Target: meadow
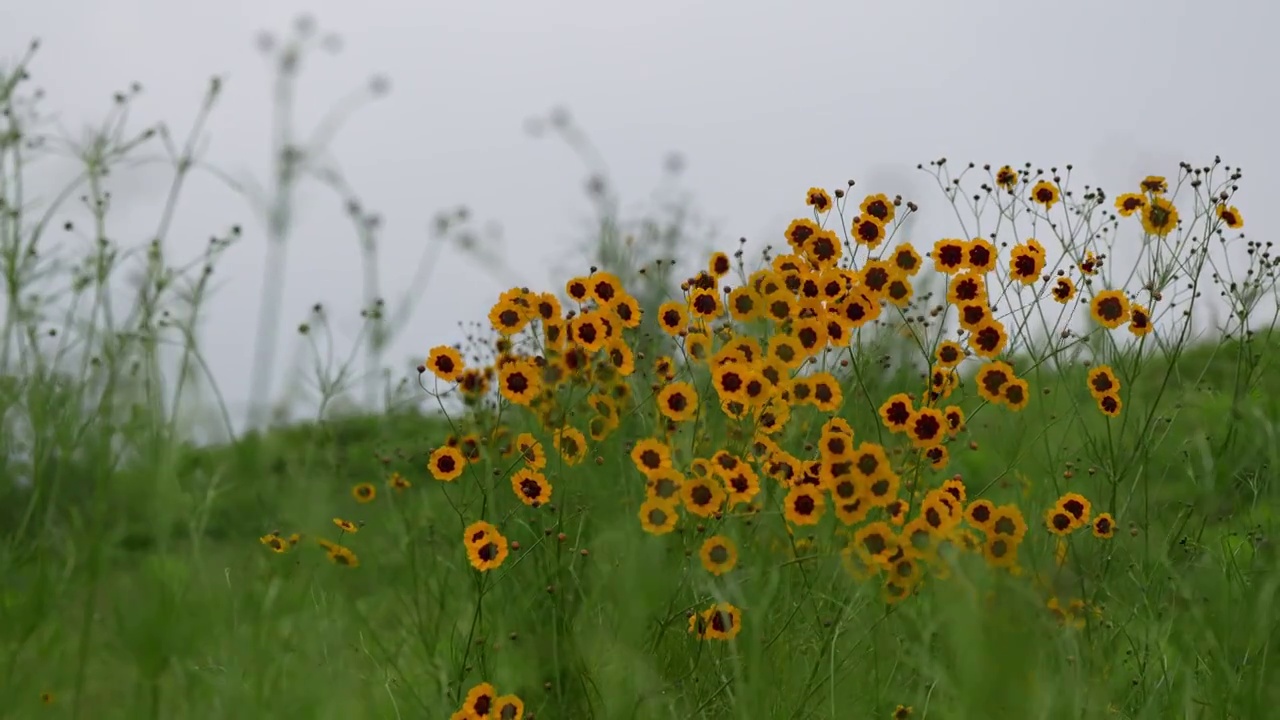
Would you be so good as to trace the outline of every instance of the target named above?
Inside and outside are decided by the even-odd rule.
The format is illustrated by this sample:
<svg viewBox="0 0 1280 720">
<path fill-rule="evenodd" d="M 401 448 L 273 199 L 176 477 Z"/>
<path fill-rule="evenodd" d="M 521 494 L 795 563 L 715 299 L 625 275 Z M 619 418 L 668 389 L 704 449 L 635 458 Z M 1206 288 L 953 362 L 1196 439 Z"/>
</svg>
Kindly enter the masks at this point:
<svg viewBox="0 0 1280 720">
<path fill-rule="evenodd" d="M 1270 243 L 1248 239 L 1234 197 L 1244 173 L 1216 158 L 1127 179 L 1118 193 L 1072 182 L 1072 169 L 933 161 L 920 167 L 939 187 L 932 197 L 903 198 L 857 184 L 796 189 L 793 221 L 770 238 L 669 261 L 646 245 L 603 236 L 557 284 L 502 292 L 482 326 L 422 340 L 419 366 L 393 366 L 383 405 L 292 424 L 262 423 L 224 443 L 194 443 L 175 408 L 204 366 L 198 328 L 210 268 L 239 237 L 233 229 L 193 262 L 170 259 L 161 238 L 132 251 L 108 240 L 110 170 L 157 141 L 171 145 L 175 187 L 193 168 L 194 147 L 145 130 L 133 135 L 111 122 L 76 151 L 84 170 L 68 194 L 34 205 L 22 193 L 31 159 L 51 146 L 31 118 L 21 65 L 0 78 L 0 260 L 6 289 L 0 396 L 5 452 L 0 486 L 0 718 L 784 719 L 1270 718 L 1280 704 L 1277 505 L 1276 263 Z M 325 403 L 362 382 L 354 370 L 314 366 Z M 360 309 L 372 329 L 351 356 L 383 361 L 382 306 Z M 933 212 L 957 221 L 952 238 L 913 236 L 910 219 Z M 46 254 L 48 234 L 77 231 L 92 239 L 84 255 Z M 122 306 L 115 293 L 132 257 L 145 268 Z M 67 198 L 84 195 L 87 220 L 65 221 Z M 324 312 L 296 332 L 324 345 Z M 277 160 L 302 176 L 295 153 L 280 147 Z M 216 391 L 200 400 L 225 415 Z"/>
</svg>

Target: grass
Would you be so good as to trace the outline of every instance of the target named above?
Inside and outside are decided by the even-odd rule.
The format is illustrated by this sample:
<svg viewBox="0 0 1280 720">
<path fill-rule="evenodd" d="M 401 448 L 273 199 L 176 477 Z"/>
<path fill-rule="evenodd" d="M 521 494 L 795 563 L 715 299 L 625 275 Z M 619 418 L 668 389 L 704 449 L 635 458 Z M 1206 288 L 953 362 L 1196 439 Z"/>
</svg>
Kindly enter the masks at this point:
<svg viewBox="0 0 1280 720">
<path fill-rule="evenodd" d="M 975 332 L 957 335 L 946 290 L 930 293 L 931 257 L 903 311 L 879 295 L 880 318 L 856 326 L 751 402 L 723 382 L 729 372 L 760 379 L 779 355 L 745 357 L 736 343 L 805 336 L 794 292 L 786 321 L 717 319 L 709 324 L 710 361 L 693 360 L 690 334 L 663 332 L 664 302 L 697 312 L 698 269 L 661 264 L 618 238 L 621 220 L 601 221 L 601 252 L 576 264 L 618 290 L 543 317 L 521 308 L 548 298 L 515 288 L 496 302 L 493 323 L 454 348 L 442 337 L 412 383 L 377 385 L 394 313 L 361 306 L 368 330 L 344 362 L 312 364 L 321 418 L 293 425 L 261 423 L 223 443 L 195 443 L 177 408 L 188 396 L 227 416 L 207 378 L 197 332 L 205 266 L 240 236 L 233 231 L 190 266 L 167 259 L 163 238 L 143 251 L 143 278 L 121 302 L 113 279 L 127 268 L 111 243 L 90 243 L 86 256 L 36 252 L 67 207 L 23 202 L 24 169 L 36 147 L 15 73 L 0 76 L 10 131 L 0 134 L 0 235 L 6 294 L 0 398 L 7 452 L 0 470 L 0 718 L 496 718 L 501 701 L 523 718 L 1267 718 L 1280 699 L 1280 673 L 1272 656 L 1280 625 L 1276 468 L 1280 341 L 1261 301 L 1274 297 L 1273 260 L 1259 245 L 1241 270 L 1217 193 L 1240 180 L 1231 167 L 1180 168 L 1169 190 L 1138 193 L 1148 207 L 1176 198 L 1184 224 L 1166 235 L 1114 215 L 1112 198 L 1067 195 L 1071 182 L 1025 168 L 1007 192 L 939 162 L 928 165 L 959 218 L 968 210 L 1002 239 L 1038 236 L 1050 249 L 1032 275 L 1073 277 L 1083 298 L 1123 287 L 1154 329 L 1143 336 L 1138 318 L 1109 330 L 1089 317 L 1091 303 L 1054 304 L 1046 281 L 1016 282 L 1018 248 L 1001 247 L 981 304 L 999 318 L 1004 347 L 983 357 Z M 111 124 L 75 151 L 86 171 L 71 187 L 85 194 L 89 237 L 106 237 L 108 169 L 164 133 L 127 134 Z M 843 454 L 830 448 L 842 420 L 890 465 L 855 483 L 863 501 L 892 478 L 902 513 L 887 499 L 867 517 L 839 518 Z M 696 496 L 668 503 L 656 482 L 676 471 L 689 488 L 726 453 L 754 472 L 746 497 L 699 514 Z M 907 432 L 921 433 L 931 390 L 939 410 L 959 408 L 965 421 L 953 435 L 913 443 L 881 417 L 882 402 L 904 392 L 913 406 Z M 793 272 L 741 253 L 708 286 L 758 287 Z M 872 211 L 813 189 L 808 214 L 837 233 Z M 1027 400 L 980 392 L 997 356 L 1027 382 Z M 595 353 L 582 327 L 607 321 L 622 329 L 632 292 L 645 318 Z M 1134 269 L 1105 264 L 1110 237 L 1135 230 L 1144 248 Z M 1221 290 L 1234 319 L 1211 332 L 1198 330 L 1197 301 Z M 798 282 L 834 269 L 808 241 L 793 252 Z M 325 358 L 326 313 L 316 313 L 298 336 L 312 359 Z M 954 378 L 933 362 L 940 342 L 958 338 L 969 353 Z M 658 402 L 681 381 L 699 408 L 669 421 Z M 843 262 L 867 288 L 870 247 L 846 237 Z M 785 480 L 779 466 L 822 461 L 820 485 Z M 358 391 L 385 400 L 374 410 L 338 415 L 331 408 Z M 985 499 L 1022 529 L 1004 530 L 971 514 Z M 310 169 L 291 166 L 274 191 L 278 209 Z M 1122 389 L 1094 397 L 1089 372 L 1108 366 Z M 646 471 L 637 446 L 670 450 L 671 468 Z M 1085 501 L 1092 507 L 1060 537 L 1051 532 L 1056 516 Z M 550 501 L 525 503 L 515 476 L 550 487 Z M 170 156 L 176 187 L 199 160 L 179 149 Z M 890 234 L 917 210 L 904 201 L 879 229 Z M 734 490 L 733 469 L 706 473 L 708 488 Z M 304 24 L 279 57 L 303 51 L 315 31 Z M 580 454 L 553 439 L 568 427 L 584 431 Z M 841 402 L 803 400 L 822 385 L 840 388 Z M 860 552 L 881 520 L 886 550 Z M 265 309 L 259 337 L 274 337 L 279 312 Z M 1105 261 L 1095 277 L 1079 270 L 1091 249 Z M 481 374 L 457 378 L 441 355 Z M 1037 206 L 1040 180 L 1062 194 Z M 287 224 L 269 225 L 275 242 L 288 242 Z M 1103 413 L 1106 396 L 1123 400 L 1113 418 Z M 280 61 L 281 82 L 290 82 L 297 63 Z M 488 368 L 487 390 L 467 390 Z M 550 326 L 575 338 L 558 344 Z"/>
</svg>

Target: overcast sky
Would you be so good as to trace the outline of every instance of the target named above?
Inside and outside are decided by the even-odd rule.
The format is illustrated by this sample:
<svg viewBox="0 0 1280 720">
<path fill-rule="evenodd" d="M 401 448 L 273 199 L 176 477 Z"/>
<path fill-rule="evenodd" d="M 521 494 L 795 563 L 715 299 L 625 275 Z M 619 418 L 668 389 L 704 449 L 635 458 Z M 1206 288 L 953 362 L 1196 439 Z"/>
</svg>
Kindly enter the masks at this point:
<svg viewBox="0 0 1280 720">
<path fill-rule="evenodd" d="M 1217 154 L 1247 171 L 1239 203 L 1253 238 L 1267 237 L 1278 225 L 1264 213 L 1280 194 L 1275 126 L 1280 52 L 1274 39 L 1280 9 L 1264 0 L 1167 0 L 808 2 L 650 0 L 643 3 L 542 1 L 465 3 L 313 0 L 0 0 L 0 58 L 15 59 L 32 36 L 44 41 L 32 71 L 64 127 L 74 131 L 102 116 L 112 92 L 138 80 L 146 88 L 134 114 L 139 124 L 162 119 L 182 133 L 189 125 L 211 74 L 226 76 L 226 93 L 209 126 L 208 159 L 232 173 L 264 176 L 268 167 L 270 70 L 254 43 L 259 31 L 287 32 L 299 13 L 313 14 L 321 30 L 341 35 L 345 50 L 336 57 L 318 56 L 305 68 L 301 117 L 308 121 L 377 72 L 390 77 L 392 94 L 355 116 L 334 147 L 350 182 L 385 220 L 382 273 L 390 289 L 406 285 L 435 211 L 467 203 L 481 222 L 500 225 L 518 281 L 537 287 L 563 285 L 550 271 L 581 238 L 583 168 L 562 145 L 526 135 L 525 119 L 562 104 L 593 137 L 625 199 L 641 202 L 659 179 L 664 155 L 677 150 L 688 162 L 683 182 L 728 245 L 740 236 L 776 243 L 809 185 L 836 186 L 848 178 L 889 178 L 896 185 L 874 189 L 914 196 L 929 214 L 944 212 L 939 195 L 915 164 L 944 155 L 955 161 L 1076 166 L 1082 178 L 1121 192 L 1147 172 L 1175 175 L 1178 160 L 1207 163 Z M 220 287 L 204 334 L 214 372 L 237 417 L 244 414 L 264 242 L 244 200 L 209 178 L 190 185 L 171 238 L 174 255 L 186 256 L 234 222 L 250 230 L 218 272 Z M 350 331 L 361 292 L 357 249 L 337 204 L 317 190 L 307 194 L 290 251 L 284 310 L 285 329 L 303 319 L 311 303 L 323 299 Z M 456 254 L 446 257 L 393 361 L 458 339 L 457 320 L 481 319 L 503 285 Z M 115 180 L 122 200 L 113 233 L 124 242 L 147 239 L 168 186 L 153 174 Z M 285 332 L 279 357 L 287 357 L 294 338 Z"/>
</svg>

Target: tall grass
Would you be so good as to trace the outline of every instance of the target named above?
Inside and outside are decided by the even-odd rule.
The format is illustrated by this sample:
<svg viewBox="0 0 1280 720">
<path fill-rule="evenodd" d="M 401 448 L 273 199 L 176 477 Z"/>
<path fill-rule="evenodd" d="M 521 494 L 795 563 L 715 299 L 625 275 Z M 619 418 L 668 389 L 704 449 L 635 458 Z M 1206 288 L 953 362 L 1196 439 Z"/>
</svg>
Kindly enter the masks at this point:
<svg viewBox="0 0 1280 720">
<path fill-rule="evenodd" d="M 52 134 L 25 79 L 35 51 L 0 76 L 0 242 L 5 294 L 0 400 L 5 446 L 0 484 L 0 716 L 96 718 L 394 717 L 659 718 L 1267 718 L 1280 698 L 1272 644 L 1277 636 L 1276 468 L 1275 262 L 1269 245 L 1242 236 L 1232 198 L 1243 174 L 1219 162 L 1170 169 L 1114 195 L 1072 181 L 1071 170 L 926 164 L 940 194 L 916 199 L 812 188 L 768 249 L 737 243 L 709 257 L 688 247 L 704 240 L 681 198 L 663 195 L 654 214 L 632 224 L 581 130 L 562 114 L 545 123 L 588 162 L 593 242 L 554 288 L 513 288 L 495 301 L 489 326 L 425 342 L 420 368 L 389 367 L 386 350 L 406 323 L 444 243 L 476 247 L 464 212 L 445 213 L 409 287 L 390 298 L 376 269 L 380 222 L 325 157 L 343 118 L 387 89 L 382 79 L 361 88 L 306 134 L 293 113 L 297 74 L 325 39 L 306 21 L 288 39 L 266 43 L 277 95 L 270 178 L 254 186 L 224 173 L 198 150 L 223 87 L 211 80 L 191 134 L 176 139 L 164 125 L 132 129 L 130 91 L 119 95 L 103 123 L 74 141 Z M 228 226 L 192 259 L 173 259 L 169 230 L 192 173 L 214 172 L 247 198 L 269 246 L 249 389 L 256 403 L 242 423 L 227 410 L 199 339 L 213 268 L 248 232 Z M 272 425 L 284 317 L 280 296 L 300 184 L 320 182 L 346 207 L 363 260 L 360 337 L 339 348 L 327 300 L 298 326 L 299 370 L 313 392 L 313 423 Z M 110 196 L 115 175 L 143 162 L 168 168 L 172 188 L 149 237 L 133 247 L 117 239 Z M 32 169 L 52 156 L 75 161 L 77 176 L 55 195 L 31 196 Z M 196 402 L 220 416 L 226 443 L 197 443 L 181 410 Z M 911 218 L 926 212 L 953 215 L 956 238 L 910 238 Z M 1140 248 L 1132 266 L 1110 261 L 1117 242 Z M 333 413 L 348 398 L 365 413 Z"/>
</svg>

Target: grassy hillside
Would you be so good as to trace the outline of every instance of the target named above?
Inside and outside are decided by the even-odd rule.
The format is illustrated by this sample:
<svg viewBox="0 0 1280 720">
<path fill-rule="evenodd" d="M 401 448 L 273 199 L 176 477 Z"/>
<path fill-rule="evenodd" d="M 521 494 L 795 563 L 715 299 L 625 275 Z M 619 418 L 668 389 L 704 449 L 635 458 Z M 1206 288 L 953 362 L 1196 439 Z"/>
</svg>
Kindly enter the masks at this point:
<svg viewBox="0 0 1280 720">
<path fill-rule="evenodd" d="M 379 222 L 325 169 L 307 164 L 328 148 L 272 147 L 272 179 L 254 204 L 272 248 L 286 245 L 297 184 L 318 174 L 352 216 L 365 263 L 359 339 L 349 351 L 331 351 L 327 311 L 320 304 L 297 331 L 320 408 L 408 389 L 438 412 L 372 412 L 265 430 L 281 305 L 265 293 L 253 366 L 254 431 L 219 447 L 191 445 L 182 408 L 231 424 L 198 339 L 212 269 L 242 231 L 234 226 L 193 260 L 173 260 L 165 237 L 177 200 L 160 209 L 159 235 L 132 253 L 109 238 L 111 170 L 163 139 L 177 197 L 199 157 L 201 123 L 221 91 L 213 81 L 190 142 L 123 130 L 131 95 L 121 95 L 106 128 L 77 151 L 84 170 L 60 196 L 33 202 L 24 192 L 28 169 L 48 146 L 21 93 L 26 60 L 0 80 L 0 432 L 0 718 L 120 719 L 793 720 L 825 718 L 1068 719 L 1271 718 L 1280 702 L 1276 462 L 1280 336 L 1240 329 L 1275 326 L 1276 264 L 1267 244 L 1245 239 L 1233 198 L 1241 174 L 1220 161 L 1142 179 L 1115 196 L 1034 167 L 922 165 L 943 190 L 936 210 L 961 219 L 960 238 L 909 238 L 914 200 L 810 187 L 797 217 L 762 249 L 664 261 L 687 243 L 679 225 L 644 217 L 635 241 L 602 180 L 591 184 L 601 234 L 554 288 L 511 288 L 494 301 L 487 326 L 424 342 L 417 386 L 380 387 L 391 337 L 407 330 L 417 282 L 391 304 L 374 273 Z M 273 45 L 285 121 L 309 29 Z M 1193 334 L 1211 300 L 1228 325 Z M 54 229 L 86 241 L 72 251 L 47 239 Z M 436 222 L 443 239 L 468 217 L 458 211 Z M 264 272 L 274 293 L 284 254 L 273 253 Z M 1116 243 L 1131 243 L 1132 268 L 1111 260 Z"/>
<path fill-rule="evenodd" d="M 84 702 L 96 717 L 134 717 L 155 702 L 159 717 L 389 717 L 419 715 L 475 677 L 498 678 L 544 718 L 564 716 L 556 708 L 579 707 L 599 717 L 831 717 L 845 707 L 855 716 L 884 716 L 898 704 L 926 706 L 932 693 L 972 705 L 930 710 L 940 717 L 967 717 L 978 709 L 1040 708 L 1049 717 L 1101 717 L 1128 703 L 1131 717 L 1171 717 L 1205 703 L 1211 716 L 1248 717 L 1274 699 L 1277 673 L 1261 652 L 1274 637 L 1277 572 L 1273 431 L 1277 415 L 1273 336 L 1263 335 L 1249 349 L 1262 358 L 1250 389 L 1233 409 L 1231 401 L 1238 345 L 1192 347 L 1172 366 L 1153 360 L 1142 377 L 1170 376 L 1159 411 L 1172 419 L 1143 467 L 1100 468 L 1090 459 L 1104 419 L 1077 417 L 1070 408 L 1089 401 L 1081 367 L 1037 378 L 1037 386 L 1054 389 L 1022 414 L 975 415 L 946 470 L 1005 497 L 1036 499 L 1086 485 L 1095 472 L 1122 472 L 1121 496 L 1135 483 L 1150 497 L 1126 500 L 1118 534 L 1103 551 L 1090 537 L 1073 540 L 1082 562 L 1047 575 L 1063 597 L 1083 595 L 1105 609 L 1082 630 L 1063 632 L 1040 616 L 1045 594 L 1026 578 L 999 579 L 966 564 L 910 602 L 886 611 L 875 591 L 847 576 L 826 530 L 790 537 L 760 523 L 737 528 L 746 579 L 729 590 L 763 627 L 752 628 L 735 657 L 720 648 L 693 649 L 684 633 L 685 596 L 708 585 L 697 559 L 701 532 L 690 522 L 672 539 L 645 536 L 634 518 L 641 497 L 623 445 L 605 442 L 592 451 L 602 462 L 563 472 L 566 498 L 505 526 L 523 548 L 512 552 L 513 569 L 497 583 L 472 577 L 457 546 L 467 489 L 443 486 L 426 471 L 426 456 L 452 433 L 448 420 L 410 415 L 349 418 L 250 435 L 231 446 L 180 450 L 165 473 L 137 466 L 112 477 L 111 501 L 121 507 L 100 535 L 115 541 L 93 549 L 67 539 L 37 558 L 9 555 L 4 609 L 11 689 L 43 687 L 63 698 L 84 667 Z M 348 571 L 328 563 L 313 537 L 337 538 L 335 515 L 363 526 L 342 542 L 358 551 L 361 566 Z M 275 555 L 258 541 L 273 530 L 305 535 L 296 549 Z M 1126 403 L 1135 410 L 1153 405 L 1151 383 L 1138 379 Z M 36 716 L 39 698 L 10 693 L 17 717 Z M 350 491 L 364 481 L 377 487 L 377 500 L 359 504 Z M 1033 524 L 1028 545 L 1052 555 L 1048 536 Z M 486 450 L 482 476 L 506 469 L 496 453 Z M 413 485 L 397 493 L 385 483 L 396 472 Z M 867 426 L 852 402 L 854 428 Z M 1105 584 L 1094 575 L 1109 564 Z"/>
</svg>

